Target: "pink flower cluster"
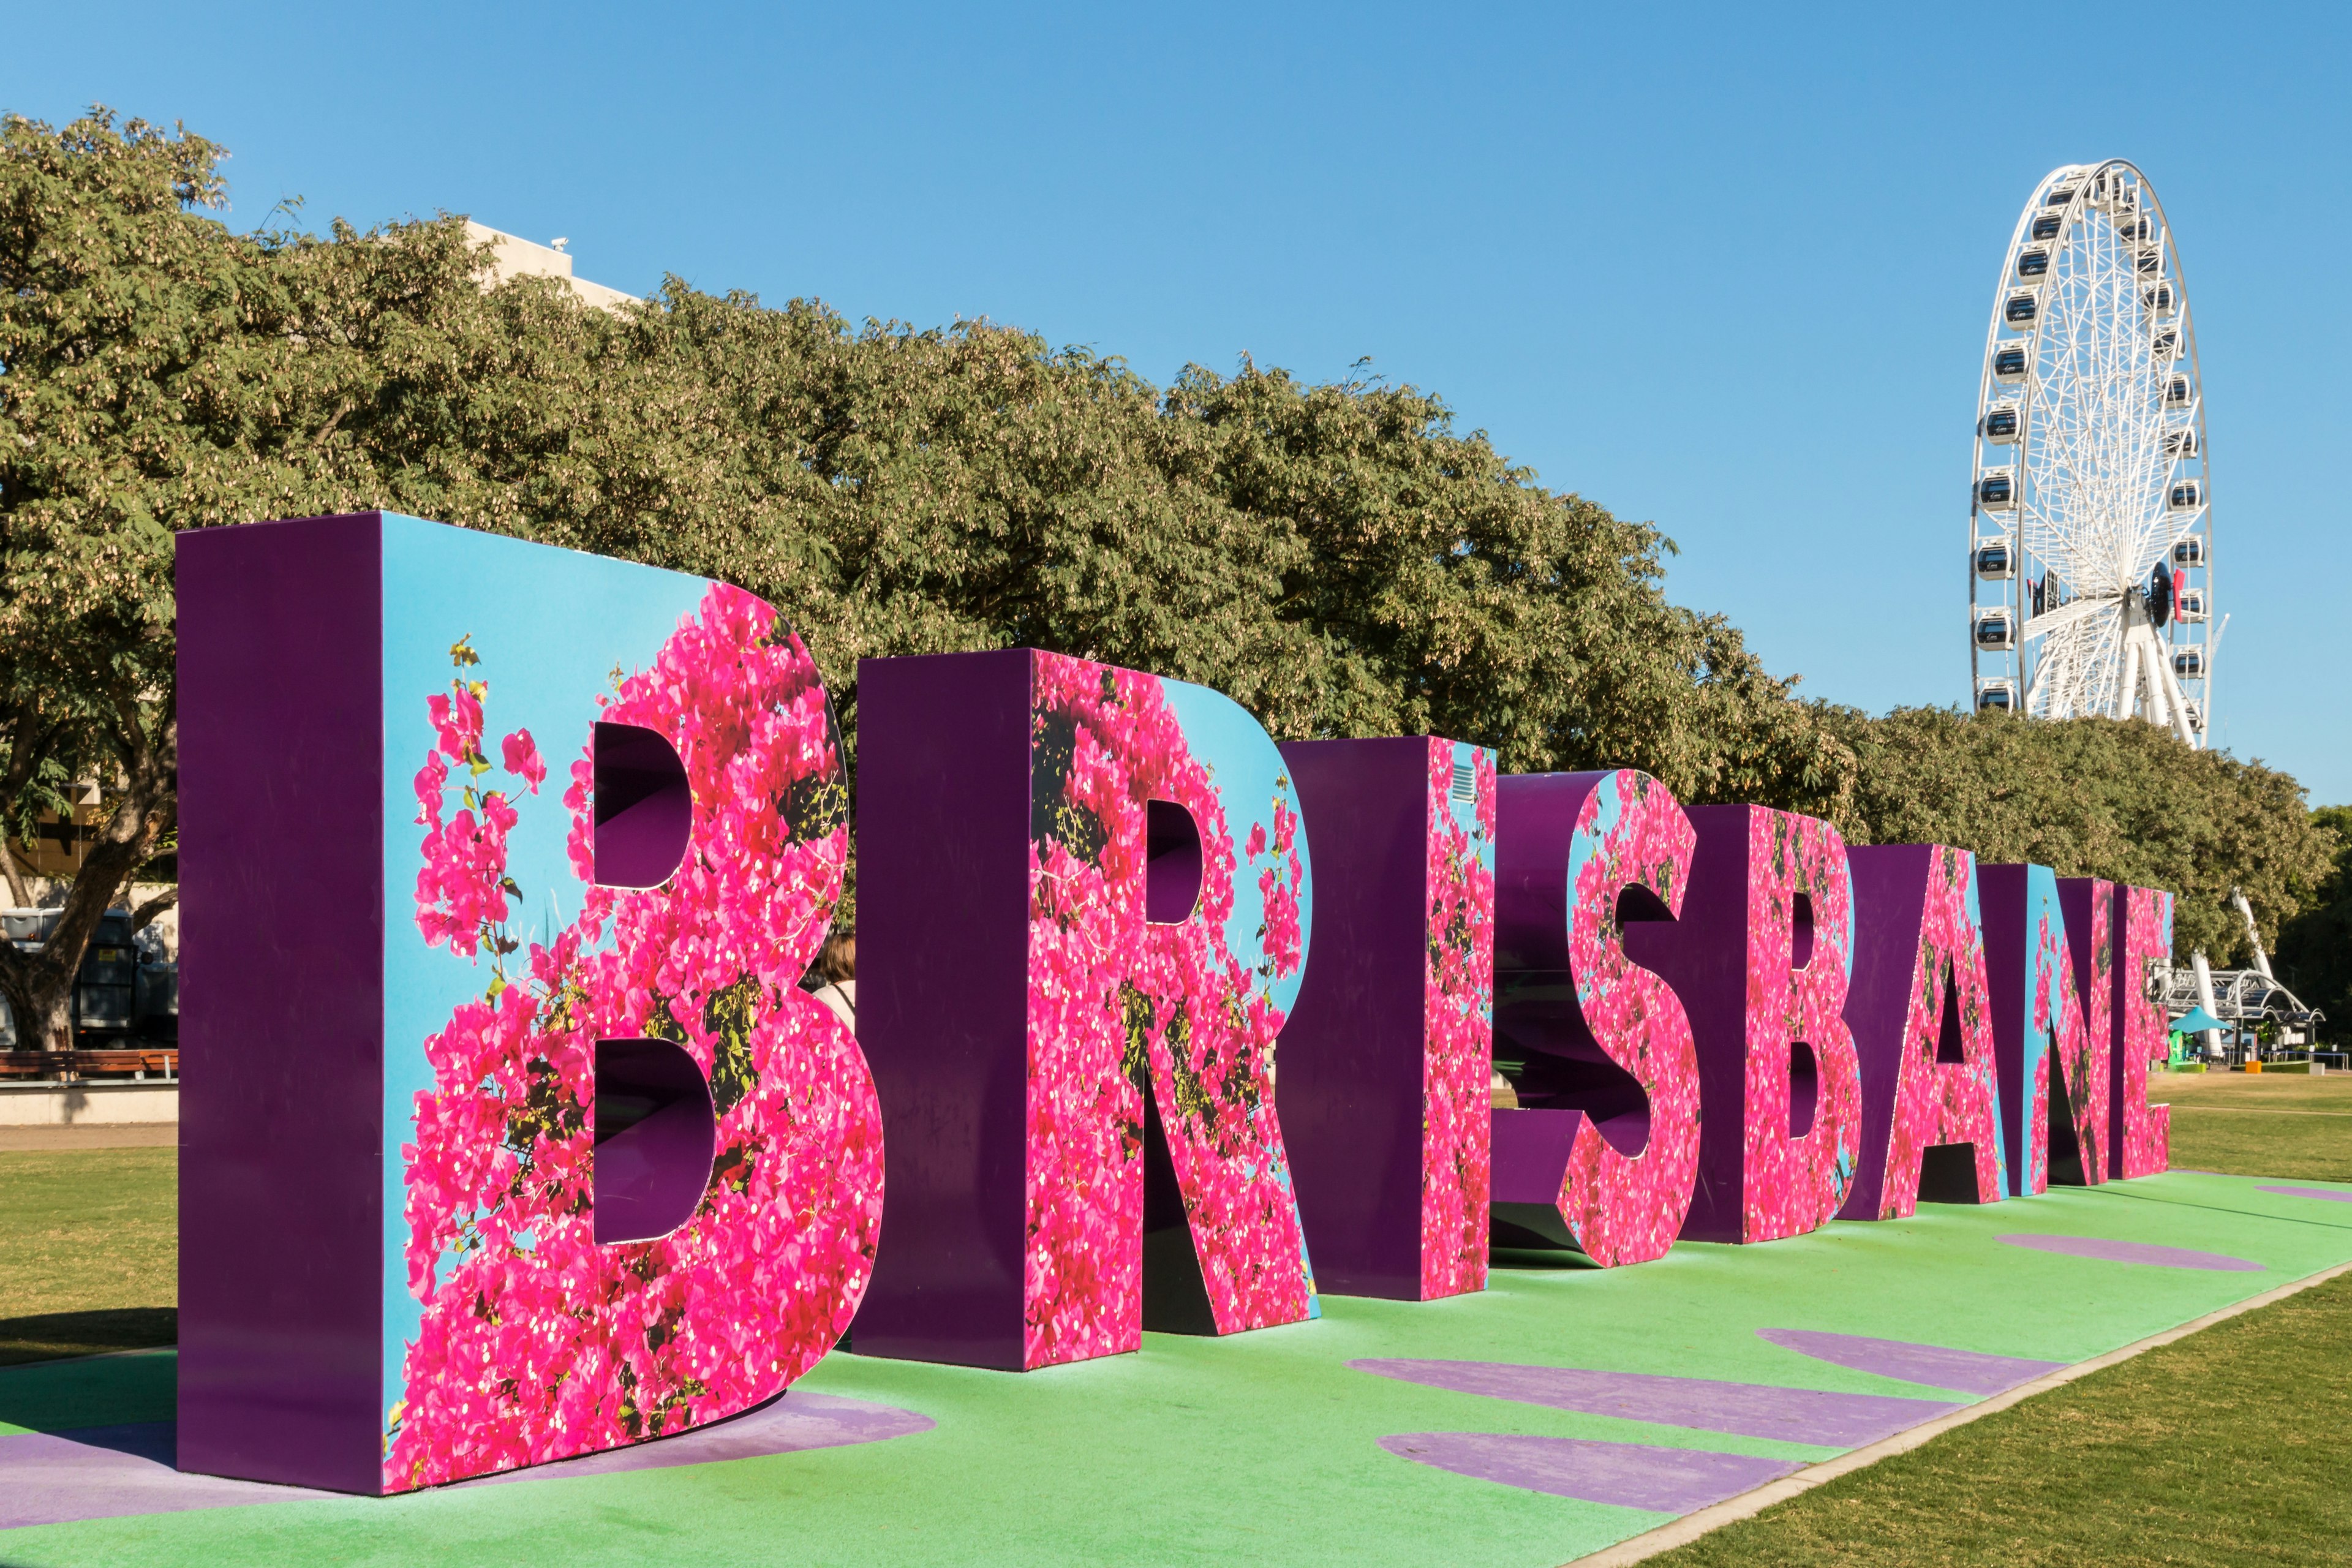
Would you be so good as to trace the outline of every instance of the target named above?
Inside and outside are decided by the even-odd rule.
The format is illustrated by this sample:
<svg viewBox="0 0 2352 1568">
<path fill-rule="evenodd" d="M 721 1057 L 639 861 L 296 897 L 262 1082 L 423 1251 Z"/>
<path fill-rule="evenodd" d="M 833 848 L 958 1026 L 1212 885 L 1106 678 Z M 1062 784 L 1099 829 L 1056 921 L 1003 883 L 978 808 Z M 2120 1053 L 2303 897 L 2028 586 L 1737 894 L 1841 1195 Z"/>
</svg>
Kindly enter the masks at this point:
<svg viewBox="0 0 2352 1568">
<path fill-rule="evenodd" d="M 1425 859 L 1424 1107 L 1421 1217 L 1422 1300 L 1431 1300 L 1485 1289 L 1486 1279 L 1491 1187 L 1492 1024 L 1496 799 L 1496 755 L 1492 751 L 1433 737 L 1427 741 Z M 1465 831 L 1451 801 L 1455 757 L 1465 752 L 1474 760 L 1475 829 Z"/>
<path fill-rule="evenodd" d="M 2033 1040 L 2042 1042 L 2029 1098 L 2022 1109 L 2027 1132 L 2026 1168 L 2014 1184 L 2021 1194 L 2046 1193 L 2050 1175 L 2049 1124 L 2050 1097 L 2053 1081 L 2069 1092 L 2068 1116 L 2093 1184 L 2105 1178 L 2095 1167 L 2106 1142 L 2104 1128 L 2086 1126 L 2084 1118 L 2092 1108 L 2087 1075 L 2092 1069 L 2092 1050 L 2063 921 L 2047 903 L 2038 912 L 2029 962 L 2032 993 L 2030 1027 Z M 2096 1114 L 2104 1119 L 2107 1098 L 2102 1082 L 2096 1092 Z M 2100 1048 L 2098 1068 L 2103 1076 L 2107 1051 Z"/>
<path fill-rule="evenodd" d="M 1635 770 L 1603 776 L 1580 807 L 1570 850 L 1573 903 L 1570 914 L 1570 963 L 1580 1016 L 1603 1051 L 1635 1079 L 1649 1100 L 1648 1142 L 1638 1156 L 1621 1154 L 1588 1118 L 1577 1126 L 1558 1207 L 1582 1251 L 1602 1267 L 1648 1261 L 1668 1252 L 1686 1216 L 1696 1171 L 1699 1143 L 1698 1069 L 1693 1032 L 1680 1001 L 1664 979 L 1628 959 L 1618 915 L 1619 897 L 1627 888 L 1644 888 L 1674 913 L 1680 912 L 1696 848 L 1696 832 L 1667 786 Z"/>
<path fill-rule="evenodd" d="M 1262 983 L 1296 973 L 1302 958 L 1299 910 L 1304 895 L 1297 816 L 1277 796 L 1271 845 L 1253 832 L 1245 853 L 1265 901 L 1263 969 L 1255 974 L 1229 952 L 1223 934 L 1241 873 L 1220 795 L 1192 750 L 1156 677 L 1042 652 L 1033 656 L 1033 819 L 1045 825 L 1031 841 L 1024 1365 L 1036 1367 L 1137 1349 L 1140 1343 L 1145 1093 L 1155 1100 L 1218 1332 L 1227 1333 L 1312 1316 L 1315 1298 L 1274 1103 L 1274 1043 L 1284 1019 Z M 1203 874 L 1198 908 L 1180 923 L 1146 920 L 1147 807 L 1155 799 L 1182 805 L 1200 832 Z"/>
<path fill-rule="evenodd" d="M 1744 1167 L 1742 1242 L 1760 1242 L 1806 1234 L 1835 1216 L 1855 1175 L 1861 1140 L 1861 1079 L 1856 1046 L 1843 1016 L 1849 973 L 1849 923 L 1852 897 L 1845 843 L 1834 826 L 1809 816 L 1749 805 L 1748 818 Z M 1791 1137 L 1792 1049 L 1798 1041 L 1811 1047 L 1816 1088 L 1811 1128 L 1801 1137 Z M 1801 965 L 1795 964 L 1796 900 L 1801 894 L 1810 907 L 1810 951 Z"/>
<path fill-rule="evenodd" d="M 487 683 L 454 679 L 449 694 L 429 697 L 426 708 L 437 739 L 413 783 L 420 811 L 415 821 L 426 828 L 415 892 L 416 921 L 428 947 L 445 944 L 459 955 L 473 956 L 485 942 L 499 950 L 511 884 L 505 877 L 507 838 L 519 820 L 518 812 L 501 789 L 478 790 L 475 783 L 491 768 L 481 750 Z M 528 730 L 518 730 L 501 742 L 507 770 L 533 795 L 546 773 Z M 444 821 L 450 764 L 467 769 L 459 810 Z M 478 660 L 463 639 L 452 651 L 460 670 Z"/>
<path fill-rule="evenodd" d="M 2168 1057 L 2168 1016 L 2161 1002 L 2150 994 L 2151 965 L 2169 960 L 2171 949 L 2171 893 L 2126 885 L 2116 891 L 2123 911 L 2123 1014 L 2116 1037 L 2120 1057 L 2115 1087 L 2122 1130 L 2117 1174 L 2126 1178 L 2160 1173 L 2169 1166 L 2169 1107 L 2147 1104 L 2148 1068 Z"/>
<path fill-rule="evenodd" d="M 1976 879 L 1972 853 L 1938 845 L 1930 851 L 1880 1199 L 1878 1219 L 1907 1217 L 1916 1212 L 1925 1150 L 1942 1144 L 1966 1143 L 1973 1145 L 1977 1202 L 1999 1202 L 2003 1195 L 2004 1162 L 2000 1140 L 1995 1056 L 1982 936 L 1969 906 L 1969 892 Z M 1945 1063 L 1937 1059 L 1948 991 L 1955 992 L 1962 1061 Z"/>
<path fill-rule="evenodd" d="M 2113 1055 L 2114 884 L 2100 879 L 2090 882 L 2090 978 L 2085 986 L 2073 965 L 2069 944 L 2062 940 L 2058 947 L 2063 959 L 2062 989 L 2074 1021 L 2062 1024 L 2057 1049 L 2058 1069 L 2052 1087 L 2064 1089 L 2085 1184 L 2102 1184 L 2113 1173 L 2111 1121 Z"/>
<path fill-rule="evenodd" d="M 734 1414 L 782 1389 L 836 1342 L 869 1280 L 882 1200 L 882 1129 L 873 1083 L 853 1036 L 796 984 L 823 940 L 842 887 L 846 839 L 842 764 L 824 694 L 803 647 L 761 600 L 717 584 L 661 649 L 653 668 L 621 680 L 602 715 L 667 735 L 686 764 L 694 800 L 689 849 L 669 882 L 647 891 L 584 887 L 580 917 L 528 954 L 528 973 L 511 984 L 503 973 L 425 1044 L 436 1085 L 415 1098 L 415 1142 L 404 1145 L 409 1286 L 424 1308 L 387 1437 L 386 1486 L 402 1490 L 610 1447 Z M 594 1238 L 595 1046 L 600 1039 L 672 1039 L 709 1076 L 718 1121 L 710 1181 L 692 1218 L 661 1238 L 599 1247 Z M 420 926 L 470 952 L 451 923 L 472 914 L 471 942 L 511 952 L 503 933 L 504 837 L 452 837 L 437 820 L 442 776 L 432 759 L 418 779 L 427 868 L 418 892 Z M 478 766 L 484 684 L 432 701 L 437 758 Z M 583 752 L 567 795 L 572 866 L 593 879 L 593 763 Z M 545 772 L 526 731 L 502 745 L 507 769 L 533 789 Z"/>
</svg>

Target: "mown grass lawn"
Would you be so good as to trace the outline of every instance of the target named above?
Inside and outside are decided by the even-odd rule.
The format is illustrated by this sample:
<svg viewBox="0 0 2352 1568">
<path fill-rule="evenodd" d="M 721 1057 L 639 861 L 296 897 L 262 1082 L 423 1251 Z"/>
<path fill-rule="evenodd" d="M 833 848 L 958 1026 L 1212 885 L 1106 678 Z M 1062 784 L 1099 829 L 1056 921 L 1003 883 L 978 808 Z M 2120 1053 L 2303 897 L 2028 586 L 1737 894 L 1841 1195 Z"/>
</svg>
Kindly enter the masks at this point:
<svg viewBox="0 0 2352 1568">
<path fill-rule="evenodd" d="M 2249 1174 L 2352 1183 L 2352 1075 L 2334 1073 L 2316 1078 L 2277 1074 L 2166 1074 L 2151 1085 L 2150 1099 L 2171 1103 L 2171 1163 L 2174 1167 Z"/>
<path fill-rule="evenodd" d="M 0 1152 L 0 1365 L 129 1348 L 173 1344 L 176 1339 L 176 1149 L 162 1147 Z"/>
</svg>

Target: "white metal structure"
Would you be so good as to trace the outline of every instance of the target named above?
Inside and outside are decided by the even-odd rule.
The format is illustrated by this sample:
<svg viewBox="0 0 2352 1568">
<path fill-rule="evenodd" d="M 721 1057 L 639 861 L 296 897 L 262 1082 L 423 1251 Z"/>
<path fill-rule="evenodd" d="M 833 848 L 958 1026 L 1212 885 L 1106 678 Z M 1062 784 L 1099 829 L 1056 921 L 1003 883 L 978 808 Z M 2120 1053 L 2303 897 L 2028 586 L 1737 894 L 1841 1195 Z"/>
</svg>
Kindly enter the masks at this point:
<svg viewBox="0 0 2352 1568">
<path fill-rule="evenodd" d="M 2154 989 L 2161 997 L 2171 1019 L 2177 1021 L 2197 1006 L 2224 1024 L 2232 1034 L 2251 1030 L 2266 1020 L 2276 1020 L 2280 1028 L 2277 1043 L 2284 1047 L 2308 1047 L 2314 1026 L 2326 1020 L 2324 1011 L 2305 1005 L 2295 994 L 2274 978 L 2250 903 L 2241 889 L 2232 888 L 2231 900 L 2243 920 L 2253 967 L 2244 970 L 2212 970 L 2203 951 L 2192 952 L 2187 971 L 2177 965 L 2157 965 L 2153 971 Z M 2224 1050 L 2223 1030 L 2206 1030 L 2200 1034 L 2200 1046 L 2208 1058 L 2218 1058 Z"/>
<path fill-rule="evenodd" d="M 2214 654 L 2227 618 L 2215 619 L 2210 487 L 2193 323 L 2173 237 L 2150 184 L 2129 162 L 2062 166 L 2041 182 L 2016 226 L 1995 291 L 1979 397 L 1969 542 L 1969 634 L 1974 705 L 2045 718 L 2138 715 L 2170 729 L 2191 746 L 2204 745 L 2213 712 Z"/>
</svg>

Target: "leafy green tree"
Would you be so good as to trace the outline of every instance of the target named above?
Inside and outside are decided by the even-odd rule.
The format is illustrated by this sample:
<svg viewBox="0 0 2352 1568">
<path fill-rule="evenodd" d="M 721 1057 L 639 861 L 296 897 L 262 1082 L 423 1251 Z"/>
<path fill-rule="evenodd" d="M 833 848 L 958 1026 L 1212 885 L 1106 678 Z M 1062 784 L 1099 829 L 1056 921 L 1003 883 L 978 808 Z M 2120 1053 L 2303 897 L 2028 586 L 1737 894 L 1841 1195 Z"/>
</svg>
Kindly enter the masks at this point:
<svg viewBox="0 0 2352 1568">
<path fill-rule="evenodd" d="M 2141 721 L 2087 719 L 2055 723 L 1940 709 L 1906 709 L 1874 721 L 1848 709 L 1822 709 L 1822 717 L 1856 751 L 1860 771 L 1851 836 L 1858 842 L 1938 842 L 1970 847 L 1986 862 L 2036 860 L 2066 876 L 2095 875 L 2176 892 L 2175 950 L 2205 950 L 2219 965 L 2249 963 L 2242 921 L 2228 902 L 2232 887 L 2243 886 L 2269 940 L 2305 902 L 2328 871 L 2332 835 L 2311 820 L 2300 784 L 2286 773 L 2216 751 L 2193 751 L 2164 730 Z"/>
<path fill-rule="evenodd" d="M 2273 956 L 2273 972 L 2305 1004 L 2321 1009 L 2327 1016 L 2322 1031 L 2332 1040 L 2352 1037 L 2352 805 L 2318 807 L 2311 814 L 2316 828 L 2335 835 L 2332 863 L 2305 910 L 2282 925 Z"/>
<path fill-rule="evenodd" d="M 177 220 L 185 210 L 220 199 L 209 146 L 191 138 L 173 142 L 134 125 L 127 139 L 90 123 L 55 137 L 9 120 L 0 187 L 0 799 L 19 831 L 38 810 L 66 805 L 61 787 L 94 768 L 112 804 L 49 941 L 37 953 L 0 942 L 0 980 L 23 1042 L 68 1046 L 72 979 L 89 939 L 116 890 L 170 838 L 176 820 L 168 531 L 156 510 L 183 413 L 168 389 L 170 369 L 203 315 L 225 248 Z"/>
</svg>

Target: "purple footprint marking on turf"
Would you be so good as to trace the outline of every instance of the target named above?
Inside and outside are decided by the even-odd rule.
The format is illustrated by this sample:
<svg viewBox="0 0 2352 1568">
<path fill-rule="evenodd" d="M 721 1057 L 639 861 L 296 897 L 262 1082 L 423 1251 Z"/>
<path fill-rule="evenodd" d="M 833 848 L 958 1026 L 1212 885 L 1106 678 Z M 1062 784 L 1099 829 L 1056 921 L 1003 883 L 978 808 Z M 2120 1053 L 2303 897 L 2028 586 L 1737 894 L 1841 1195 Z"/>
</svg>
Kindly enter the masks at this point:
<svg viewBox="0 0 2352 1568">
<path fill-rule="evenodd" d="M 1986 1353 L 1913 1342 L 1822 1331 L 1769 1329 L 1757 1330 L 1759 1337 L 1781 1347 L 1836 1365 L 1899 1380 L 1990 1397 L 2063 1368 L 2069 1363 Z"/>
<path fill-rule="evenodd" d="M 173 1422 L 155 1422 L 74 1431 L 0 1436 L 0 1529 L 93 1519 L 134 1516 L 331 1497 L 332 1493 L 176 1472 L 168 1462 L 174 1443 Z"/>
<path fill-rule="evenodd" d="M 0 1528 L 338 1497 L 341 1494 L 182 1473 L 170 1467 L 175 1442 L 173 1422 L 154 1422 L 62 1433 L 0 1436 Z M 811 1393 L 793 1393 L 743 1415 L 656 1441 L 460 1483 L 461 1488 L 667 1468 L 866 1443 L 929 1430 L 934 1424 L 928 1416 L 865 1401 Z"/>
<path fill-rule="evenodd" d="M 1389 1436 L 1379 1441 L 1391 1454 L 1463 1476 L 1580 1500 L 1674 1514 L 1688 1513 L 1792 1472 L 1800 1466 L 1788 1461 L 1702 1450 L 1520 1435 L 1439 1432 Z"/>
<path fill-rule="evenodd" d="M 2221 1254 L 2176 1247 L 2095 1237 L 2040 1234 L 2014 1234 L 1997 1237 L 2002 1244 L 2064 1256 L 2150 1266 L 2210 1271 L 2264 1271 L 2265 1267 L 2258 1262 Z"/>
<path fill-rule="evenodd" d="M 2292 1185 L 2263 1185 L 2259 1187 L 2260 1191 L 2314 1199 L 2352 1204 L 2352 1191 L 2342 1191 Z"/>
<path fill-rule="evenodd" d="M 1847 1394 L 1697 1379 L 1532 1365 L 1429 1360 L 1369 1359 L 1348 1363 L 1355 1370 L 1459 1392 L 1638 1421 L 1831 1447 L 1861 1447 L 1960 1407 L 1952 1403 L 1885 1395 Z"/>
</svg>

